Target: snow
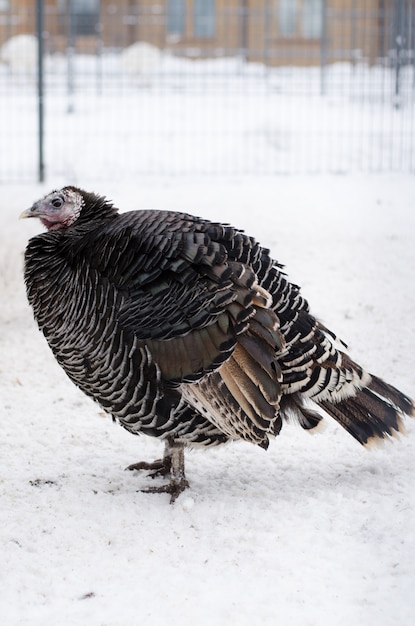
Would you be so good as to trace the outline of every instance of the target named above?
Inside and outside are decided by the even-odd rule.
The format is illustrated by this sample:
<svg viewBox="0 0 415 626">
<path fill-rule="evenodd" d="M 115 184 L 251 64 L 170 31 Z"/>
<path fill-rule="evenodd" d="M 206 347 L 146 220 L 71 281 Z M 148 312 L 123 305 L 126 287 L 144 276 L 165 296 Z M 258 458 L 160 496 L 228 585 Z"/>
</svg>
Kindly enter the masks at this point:
<svg viewBox="0 0 415 626">
<path fill-rule="evenodd" d="M 139 77 L 148 77 L 159 69 L 162 61 L 162 54 L 158 47 L 142 41 L 132 44 L 124 49 L 121 55 L 121 66 L 129 76 L 136 79 Z"/>
<path fill-rule="evenodd" d="M 369 66 L 365 63 L 328 65 L 323 74 L 319 68 L 268 67 L 234 58 L 192 61 L 171 56 L 165 50 L 159 57 L 159 67 L 150 68 L 156 55 L 144 54 L 141 46 L 126 50 L 123 54 L 105 51 L 102 55 L 46 55 L 45 60 L 45 143 L 44 147 L 46 172 L 49 179 L 60 176 L 82 185 L 87 171 L 89 179 L 123 181 L 143 175 L 164 176 L 217 174 L 230 176 L 247 174 L 342 173 L 395 171 L 414 172 L 415 101 L 413 95 L 413 68 L 408 64 L 400 69 L 399 95 L 396 94 L 396 69 L 385 66 Z M 37 109 L 35 80 L 22 81 L 21 76 L 0 65 L 0 132 L 3 158 L 0 162 L 0 181 L 35 181 L 37 173 Z M 143 58 L 149 60 L 146 76 L 131 73 Z"/>
<path fill-rule="evenodd" d="M 34 78 L 37 65 L 37 39 L 34 35 L 28 34 L 21 34 L 9 38 L 0 48 L 0 62 L 5 63 L 11 73 L 26 78 Z"/>
<path fill-rule="evenodd" d="M 6 626 L 36 626 L 85 624 L 95 626 L 236 624 L 240 626 L 288 624 L 292 626 L 411 625 L 414 617 L 415 551 L 414 422 L 407 420 L 407 436 L 368 451 L 328 419 L 325 431 L 312 436 L 290 424 L 266 451 L 244 443 L 187 454 L 187 475 L 192 487 L 171 506 L 166 495 L 143 494 L 139 490 L 153 481 L 143 474 L 123 471 L 133 461 L 158 459 L 163 447 L 154 439 L 134 437 L 116 425 L 70 383 L 56 363 L 35 324 L 25 297 L 22 275 L 23 252 L 28 238 L 41 230 L 36 220 L 17 221 L 18 214 L 44 193 L 67 182 L 55 175 L 46 185 L 2 185 L 2 228 L 0 232 L 0 385 L 2 416 L 2 448 L 0 529 L 1 553 L 0 613 Z M 350 344 L 354 358 L 410 395 L 414 395 L 415 295 L 413 285 L 415 253 L 413 242 L 415 189 L 412 176 L 394 174 L 353 176 L 313 176 L 156 179 L 141 178 L 133 184 L 84 178 L 83 187 L 106 195 L 124 210 L 148 207 L 182 210 L 232 223 L 255 235 L 285 265 L 291 279 L 301 284 L 315 314 Z"/>
<path fill-rule="evenodd" d="M 394 69 L 338 64 L 325 68 L 323 97 L 320 68 L 270 68 L 229 58 L 191 62 L 163 53 L 145 81 L 133 77 L 121 54 L 107 53 L 100 57 L 78 55 L 72 59 L 72 87 L 67 75 L 68 63 L 62 55 L 46 57 L 46 185 L 20 183 L 36 177 L 36 87 L 21 61 L 22 40 L 18 41 L 0 71 L 1 179 L 20 182 L 1 186 L 0 277 L 0 405 L 2 409 L 2 450 L 0 528 L 0 614 L 6 626 L 47 625 L 129 626 L 133 624 L 184 626 L 211 624 L 317 626 L 408 626 L 413 623 L 415 570 L 414 422 L 407 420 L 407 436 L 368 451 L 330 420 L 314 437 L 289 424 L 266 451 L 244 443 L 187 454 L 187 476 L 192 487 L 171 507 L 167 495 L 148 495 L 138 491 L 153 481 L 144 474 L 123 471 L 132 462 L 157 459 L 163 451 L 158 441 L 126 433 L 70 383 L 55 362 L 31 315 L 22 280 L 23 253 L 28 238 L 41 230 L 35 220 L 17 221 L 18 214 L 49 190 L 71 183 L 108 196 L 123 210 L 149 207 L 185 211 L 240 226 L 270 248 L 309 300 L 315 314 L 351 346 L 352 357 L 408 394 L 415 396 L 414 181 L 410 174 L 367 174 L 363 171 L 413 171 L 415 115 L 411 67 L 401 67 L 401 92 L 395 102 Z M 206 172 L 221 173 L 222 177 L 205 177 Z M 328 170 L 337 175 L 315 175 Z"/>
</svg>

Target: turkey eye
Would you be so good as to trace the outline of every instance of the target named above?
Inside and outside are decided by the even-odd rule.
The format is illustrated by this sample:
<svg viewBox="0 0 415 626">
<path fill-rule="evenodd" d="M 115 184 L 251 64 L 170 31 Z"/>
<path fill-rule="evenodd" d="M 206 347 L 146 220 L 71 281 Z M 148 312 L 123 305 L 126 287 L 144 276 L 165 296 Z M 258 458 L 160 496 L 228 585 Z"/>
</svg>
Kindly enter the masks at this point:
<svg viewBox="0 0 415 626">
<path fill-rule="evenodd" d="M 52 205 L 56 208 L 61 208 L 61 207 L 63 203 L 62 199 L 58 198 L 57 198 L 52 201 Z"/>
</svg>

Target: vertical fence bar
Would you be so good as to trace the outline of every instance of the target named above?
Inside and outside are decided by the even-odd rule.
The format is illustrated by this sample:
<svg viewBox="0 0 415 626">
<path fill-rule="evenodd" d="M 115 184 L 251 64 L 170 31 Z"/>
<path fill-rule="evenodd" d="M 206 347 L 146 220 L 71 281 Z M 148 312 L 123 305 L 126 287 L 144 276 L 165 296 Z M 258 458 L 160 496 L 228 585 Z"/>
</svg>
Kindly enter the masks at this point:
<svg viewBox="0 0 415 626">
<path fill-rule="evenodd" d="M 400 107 L 400 78 L 402 61 L 402 57 L 404 41 L 403 16 L 403 0 L 398 0 L 397 6 L 396 23 L 396 36 L 395 40 L 396 50 L 396 62 L 395 85 L 395 107 L 398 108 Z"/>
<path fill-rule="evenodd" d="M 68 21 L 67 28 L 68 28 L 67 37 L 68 38 L 66 51 L 67 57 L 67 95 L 68 99 L 67 106 L 67 113 L 72 114 L 74 111 L 74 72 L 75 50 L 75 21 L 74 8 L 72 0 L 68 0 L 67 8 L 68 7 L 67 17 Z"/>
<path fill-rule="evenodd" d="M 44 163 L 44 69 L 43 65 L 44 53 L 43 39 L 44 23 L 44 7 L 43 0 L 36 0 L 36 14 L 37 46 L 38 57 L 37 62 L 37 86 L 38 108 L 38 178 L 39 182 L 44 182 L 44 176 L 45 172 Z"/>
<path fill-rule="evenodd" d="M 102 12 L 103 8 L 101 0 L 99 0 L 98 5 L 98 9 L 99 15 L 97 24 L 95 25 L 96 47 L 97 64 L 96 65 L 97 70 L 96 75 L 96 80 L 97 94 L 101 96 L 103 89 L 103 61 L 102 57 L 103 49 L 102 24 Z"/>
<path fill-rule="evenodd" d="M 240 39 L 240 58 L 244 65 L 247 61 L 248 57 L 248 40 L 249 36 L 248 27 L 248 21 L 249 17 L 248 12 L 248 0 L 242 0 L 238 6 L 238 15 L 240 27 L 239 29 Z"/>
<path fill-rule="evenodd" d="M 320 94 L 323 96 L 326 92 L 326 78 L 327 56 L 327 11 L 326 0 L 322 0 L 321 5 L 321 27 L 320 50 Z"/>
</svg>

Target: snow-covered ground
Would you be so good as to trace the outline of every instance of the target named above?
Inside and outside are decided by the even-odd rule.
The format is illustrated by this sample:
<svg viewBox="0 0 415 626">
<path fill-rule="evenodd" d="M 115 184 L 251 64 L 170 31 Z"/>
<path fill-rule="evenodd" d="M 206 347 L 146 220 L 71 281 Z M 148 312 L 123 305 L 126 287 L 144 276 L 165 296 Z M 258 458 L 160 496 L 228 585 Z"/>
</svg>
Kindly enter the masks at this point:
<svg viewBox="0 0 415 626">
<path fill-rule="evenodd" d="M 2 428 L 0 483 L 0 623 L 9 626 L 131 626 L 137 624 L 183 626 L 226 625 L 355 626 L 410 626 L 415 616 L 415 424 L 408 420 L 408 436 L 368 452 L 328 419 L 325 432 L 311 436 L 289 424 L 266 451 L 244 443 L 208 451 L 193 451 L 187 455 L 187 475 L 192 487 L 171 507 L 166 496 L 139 493 L 150 479 L 124 471 L 124 467 L 137 460 L 158 458 L 162 445 L 148 438 L 136 438 L 121 429 L 76 389 L 59 369 L 34 322 L 25 297 L 22 275 L 22 254 L 28 238 L 39 231 L 40 223 L 16 221 L 19 213 L 49 189 L 69 181 L 55 176 L 46 185 L 4 186 L 0 189 L 1 207 L 0 254 L 0 381 Z M 408 175 L 386 175 L 306 176 L 218 179 L 138 179 L 127 184 L 78 180 L 85 188 L 107 195 L 124 210 L 147 207 L 184 210 L 241 226 L 271 248 L 295 282 L 300 283 L 316 314 L 350 344 L 354 358 L 410 395 L 415 395 L 414 180 Z"/>
</svg>

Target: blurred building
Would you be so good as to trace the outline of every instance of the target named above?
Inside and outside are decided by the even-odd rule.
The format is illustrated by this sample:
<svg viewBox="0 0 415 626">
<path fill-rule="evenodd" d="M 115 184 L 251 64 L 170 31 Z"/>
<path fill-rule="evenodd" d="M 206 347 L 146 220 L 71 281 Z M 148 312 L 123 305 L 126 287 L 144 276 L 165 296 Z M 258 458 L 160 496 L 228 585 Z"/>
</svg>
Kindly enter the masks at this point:
<svg viewBox="0 0 415 626">
<path fill-rule="evenodd" d="M 95 52 L 98 48 L 119 49 L 140 41 L 151 43 L 159 48 L 187 58 L 211 58 L 237 55 L 244 59 L 271 65 L 312 65 L 324 62 L 365 60 L 370 63 L 389 54 L 397 45 L 397 37 L 413 36 L 415 21 L 415 0 L 308 0 L 166 0 L 162 1 L 138 0 L 44 0 L 45 24 L 45 44 L 49 52 L 64 50 L 70 41 L 81 52 Z M 32 0 L 0 0 L 0 45 L 15 34 L 35 33 L 36 2 Z"/>
</svg>

